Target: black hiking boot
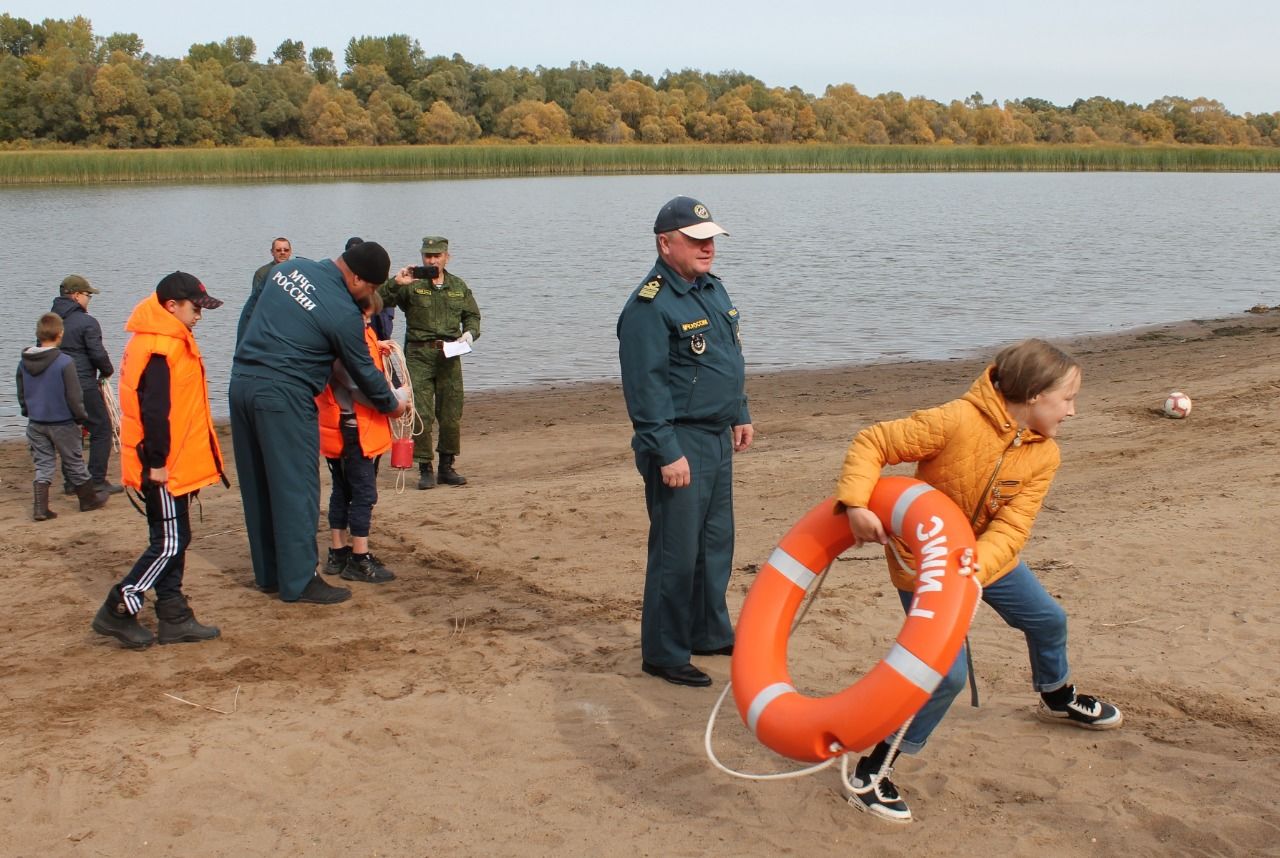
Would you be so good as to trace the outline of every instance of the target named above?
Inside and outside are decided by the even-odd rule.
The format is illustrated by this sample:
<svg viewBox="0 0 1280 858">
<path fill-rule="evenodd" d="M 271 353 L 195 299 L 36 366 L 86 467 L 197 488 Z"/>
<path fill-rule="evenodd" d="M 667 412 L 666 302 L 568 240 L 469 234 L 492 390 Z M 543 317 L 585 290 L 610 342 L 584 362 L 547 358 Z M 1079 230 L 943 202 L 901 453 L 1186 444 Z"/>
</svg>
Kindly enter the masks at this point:
<svg viewBox="0 0 1280 858">
<path fill-rule="evenodd" d="M 455 471 L 453 465 L 455 458 L 455 454 L 446 454 L 440 453 L 439 475 L 438 479 L 441 484 L 457 486 L 466 484 L 467 479 Z"/>
<path fill-rule="evenodd" d="M 436 486 L 436 479 L 431 462 L 422 462 L 419 467 L 420 473 L 417 488 L 420 490 L 430 489 Z"/>
<path fill-rule="evenodd" d="M 202 625 L 196 619 L 185 595 L 158 600 L 154 606 L 158 620 L 158 641 L 161 645 L 183 642 L 196 642 L 210 640 L 220 636 L 220 630 L 216 627 Z"/>
<path fill-rule="evenodd" d="M 147 648 L 155 642 L 155 635 L 138 622 L 137 616 L 129 613 L 118 586 L 111 589 L 107 597 L 92 621 L 92 629 L 99 634 L 118 639 L 126 648 L 139 649 Z"/>
</svg>

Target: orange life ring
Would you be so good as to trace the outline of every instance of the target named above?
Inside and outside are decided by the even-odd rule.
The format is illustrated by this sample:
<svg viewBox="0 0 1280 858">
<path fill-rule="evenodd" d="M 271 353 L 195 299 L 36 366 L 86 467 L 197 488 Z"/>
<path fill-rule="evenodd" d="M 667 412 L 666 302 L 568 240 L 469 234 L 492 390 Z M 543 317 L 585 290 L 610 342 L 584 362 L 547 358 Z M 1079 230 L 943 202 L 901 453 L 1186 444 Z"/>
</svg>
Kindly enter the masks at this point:
<svg viewBox="0 0 1280 858">
<path fill-rule="evenodd" d="M 854 541 L 845 513 L 835 511 L 834 499 L 824 500 L 809 511 L 783 538 L 757 576 L 740 612 L 731 670 L 735 701 L 742 720 L 764 745 L 791 759 L 819 762 L 845 752 L 866 750 L 891 734 L 919 710 L 954 662 L 963 642 L 981 592 L 976 580 L 958 574 L 965 549 L 976 549 L 976 541 L 968 520 L 951 499 L 925 482 L 892 475 L 877 482 L 868 506 L 891 533 L 906 542 L 917 562 L 917 583 L 914 600 L 893 648 L 868 674 L 844 691 L 825 697 L 809 697 L 795 690 L 787 668 L 787 644 L 794 617 L 811 583 Z"/>
</svg>

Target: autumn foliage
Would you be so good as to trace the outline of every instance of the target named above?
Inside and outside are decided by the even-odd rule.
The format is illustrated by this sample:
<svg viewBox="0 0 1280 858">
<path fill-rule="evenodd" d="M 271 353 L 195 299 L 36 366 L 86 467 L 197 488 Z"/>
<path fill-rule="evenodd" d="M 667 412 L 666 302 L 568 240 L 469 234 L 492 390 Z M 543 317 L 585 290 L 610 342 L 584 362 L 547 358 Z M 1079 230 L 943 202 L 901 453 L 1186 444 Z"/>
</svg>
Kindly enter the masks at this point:
<svg viewBox="0 0 1280 858">
<path fill-rule="evenodd" d="M 943 145 L 1066 144 L 1280 146 L 1280 113 L 1233 115 L 1215 99 L 1168 96 L 1144 106 L 1096 96 L 1062 107 L 1036 97 L 989 103 L 979 94 L 947 104 L 893 92 L 868 97 L 849 82 L 830 86 L 817 97 L 796 87 L 770 87 L 745 72 L 668 71 L 659 78 L 598 64 L 572 63 L 566 68 L 486 68 L 459 56 L 430 56 L 408 35 L 351 38 L 344 53 L 346 71 L 338 73 L 333 52 L 286 39 L 264 62 L 257 61 L 254 40 L 241 36 L 191 47 L 184 58 L 151 56 L 136 33 L 96 36 L 88 19 L 28 21 L 5 14 L 0 16 L 0 147 L 58 146 L 124 148 L 309 145 L 457 144 L 485 140 L 531 143 L 817 143 Z"/>
</svg>

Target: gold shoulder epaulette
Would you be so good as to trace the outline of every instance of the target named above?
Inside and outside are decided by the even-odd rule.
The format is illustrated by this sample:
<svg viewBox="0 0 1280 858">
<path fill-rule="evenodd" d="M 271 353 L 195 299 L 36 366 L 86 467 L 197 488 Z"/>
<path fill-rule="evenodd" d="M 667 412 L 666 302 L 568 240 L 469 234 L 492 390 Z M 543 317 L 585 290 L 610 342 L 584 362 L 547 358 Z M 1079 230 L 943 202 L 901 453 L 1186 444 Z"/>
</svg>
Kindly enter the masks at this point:
<svg viewBox="0 0 1280 858">
<path fill-rule="evenodd" d="M 637 299 L 648 302 L 652 302 L 662 287 L 662 279 L 660 275 L 642 285 L 637 295 Z"/>
</svg>

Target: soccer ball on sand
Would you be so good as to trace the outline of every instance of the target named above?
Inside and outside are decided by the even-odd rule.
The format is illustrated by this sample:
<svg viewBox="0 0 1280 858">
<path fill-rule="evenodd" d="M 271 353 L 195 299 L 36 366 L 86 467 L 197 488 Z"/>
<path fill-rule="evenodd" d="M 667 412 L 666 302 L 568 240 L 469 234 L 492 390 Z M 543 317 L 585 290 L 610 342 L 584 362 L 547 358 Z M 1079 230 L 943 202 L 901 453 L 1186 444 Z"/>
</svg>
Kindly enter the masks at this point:
<svg viewBox="0 0 1280 858">
<path fill-rule="evenodd" d="M 1179 419 L 1184 418 L 1189 415 L 1192 407 L 1191 399 L 1185 394 L 1179 391 L 1174 391 L 1169 394 L 1164 403 L 1163 408 L 1163 413 L 1169 417 Z"/>
</svg>

